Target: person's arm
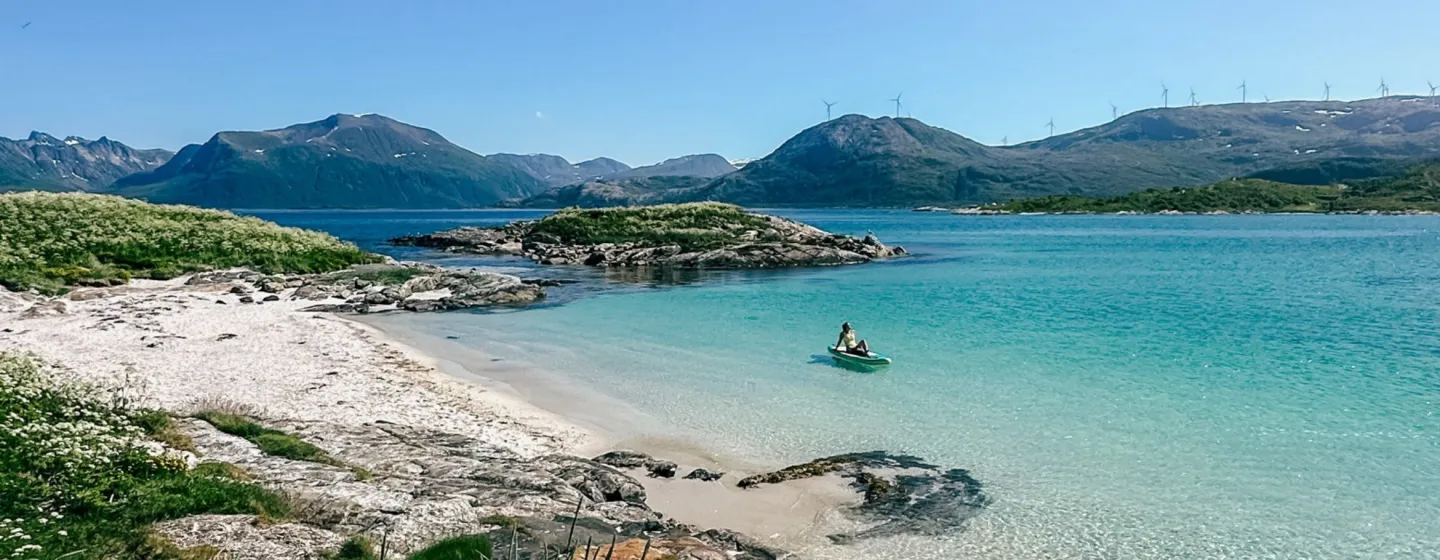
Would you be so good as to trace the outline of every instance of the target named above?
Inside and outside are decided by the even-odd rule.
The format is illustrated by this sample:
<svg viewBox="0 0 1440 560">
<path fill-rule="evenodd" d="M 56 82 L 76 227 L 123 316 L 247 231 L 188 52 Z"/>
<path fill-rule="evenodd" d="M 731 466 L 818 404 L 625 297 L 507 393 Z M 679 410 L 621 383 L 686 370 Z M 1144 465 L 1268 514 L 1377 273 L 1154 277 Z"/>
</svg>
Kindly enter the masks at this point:
<svg viewBox="0 0 1440 560">
<path fill-rule="evenodd" d="M 844 339 L 846 334 L 842 331 L 834 347 L 839 348 L 843 346 Z"/>
</svg>

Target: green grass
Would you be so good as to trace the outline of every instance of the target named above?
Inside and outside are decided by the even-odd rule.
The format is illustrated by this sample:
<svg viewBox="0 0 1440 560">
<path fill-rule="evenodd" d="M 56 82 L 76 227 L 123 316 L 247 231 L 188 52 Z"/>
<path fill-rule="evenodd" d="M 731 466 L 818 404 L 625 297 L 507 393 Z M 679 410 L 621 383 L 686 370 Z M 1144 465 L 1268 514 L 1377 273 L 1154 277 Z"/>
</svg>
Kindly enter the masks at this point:
<svg viewBox="0 0 1440 560">
<path fill-rule="evenodd" d="M 379 557 L 376 553 L 373 543 L 365 537 L 357 535 L 352 537 L 346 541 L 336 553 L 330 556 L 330 560 L 377 560 Z"/>
<path fill-rule="evenodd" d="M 246 266 L 268 273 L 312 273 L 339 270 L 353 264 L 379 262 L 379 258 L 323 233 L 279 226 L 253 217 L 242 217 L 226 212 L 181 206 L 157 205 L 118 197 L 92 194 L 23 192 L 0 195 L 0 263 L 0 285 L 12 290 L 36 289 L 45 293 L 58 293 L 74 285 L 116 285 L 133 278 L 168 278 L 199 270 Z"/>
<path fill-rule="evenodd" d="M 179 430 L 171 416 L 163 411 L 149 410 L 142 410 L 131 414 L 131 420 L 147 434 L 150 438 L 163 443 L 172 448 L 196 453 L 197 451 L 193 441 L 190 437 Z"/>
<path fill-rule="evenodd" d="M 410 555 L 408 560 L 487 560 L 492 558 L 491 544 L 487 536 L 480 535 L 471 535 L 447 538 Z"/>
<path fill-rule="evenodd" d="M 150 456 L 137 444 L 156 423 L 153 416 L 127 410 L 124 402 L 101 398 L 93 388 L 61 382 L 55 370 L 27 356 L 0 352 L 0 450 L 0 525 L 0 551 L 5 557 L 46 560 L 60 557 L 122 560 L 198 558 L 201 551 L 181 551 L 168 547 L 148 533 L 149 523 L 200 514 L 250 514 L 282 519 L 290 513 L 288 503 L 270 491 L 228 475 L 221 466 L 187 471 L 181 461 Z"/>
<path fill-rule="evenodd" d="M 236 414 L 214 411 L 200 411 L 193 416 L 209 423 L 220 431 L 243 438 L 254 444 L 265 454 L 294 460 L 306 461 L 350 469 L 359 481 L 368 480 L 374 475 L 364 468 L 350 466 L 330 456 L 322 449 L 291 434 L 278 430 L 267 428 L 244 416 Z"/>
<path fill-rule="evenodd" d="M 687 250 L 712 248 L 733 240 L 748 230 L 769 230 L 768 222 L 762 217 L 746 212 L 738 206 L 708 202 L 704 203 L 670 204 L 629 208 L 582 209 L 570 208 L 561 210 L 538 221 L 531 232 L 531 236 L 548 236 L 563 244 L 638 243 L 649 245 L 676 244 Z"/>
</svg>

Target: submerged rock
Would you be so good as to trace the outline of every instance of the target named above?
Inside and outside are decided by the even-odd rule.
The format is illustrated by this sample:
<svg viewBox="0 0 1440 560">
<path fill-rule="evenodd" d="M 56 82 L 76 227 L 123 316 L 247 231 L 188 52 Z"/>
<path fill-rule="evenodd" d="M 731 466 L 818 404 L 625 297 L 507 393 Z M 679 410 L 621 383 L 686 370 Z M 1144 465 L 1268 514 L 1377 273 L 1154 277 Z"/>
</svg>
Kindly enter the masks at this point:
<svg viewBox="0 0 1440 560">
<path fill-rule="evenodd" d="M 961 529 L 966 521 L 980 513 L 990 503 L 980 484 L 963 469 L 944 469 L 913 456 L 893 455 L 878 451 L 833 456 L 742 479 L 738 485 L 742 488 L 834 474 L 851 480 L 851 486 L 864 497 L 861 504 L 852 508 L 850 514 L 876 525 L 860 531 L 830 535 L 833 542 L 842 543 L 860 539 L 910 534 L 939 535 Z"/>
</svg>

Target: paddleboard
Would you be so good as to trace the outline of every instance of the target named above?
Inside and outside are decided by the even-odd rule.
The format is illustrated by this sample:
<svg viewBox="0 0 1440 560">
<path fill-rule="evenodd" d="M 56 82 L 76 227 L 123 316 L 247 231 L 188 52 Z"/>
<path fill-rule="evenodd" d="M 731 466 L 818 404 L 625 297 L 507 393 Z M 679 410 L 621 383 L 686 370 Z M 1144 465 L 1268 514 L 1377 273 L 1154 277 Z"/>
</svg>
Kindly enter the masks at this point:
<svg viewBox="0 0 1440 560">
<path fill-rule="evenodd" d="M 891 359 L 882 355 L 872 352 L 868 356 L 861 356 L 845 352 L 833 347 L 827 347 L 828 353 L 837 360 L 855 364 L 873 367 L 888 365 L 891 363 Z"/>
</svg>

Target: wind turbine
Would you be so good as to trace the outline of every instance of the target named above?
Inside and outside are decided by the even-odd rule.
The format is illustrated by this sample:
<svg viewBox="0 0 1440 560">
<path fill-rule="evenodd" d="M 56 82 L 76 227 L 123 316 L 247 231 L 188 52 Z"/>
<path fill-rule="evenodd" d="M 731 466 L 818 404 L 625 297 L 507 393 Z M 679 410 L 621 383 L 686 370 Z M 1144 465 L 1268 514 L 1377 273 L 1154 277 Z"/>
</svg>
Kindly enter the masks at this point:
<svg viewBox="0 0 1440 560">
<path fill-rule="evenodd" d="M 1110 120 L 1114 120 L 1120 118 L 1120 108 L 1116 107 L 1114 103 L 1110 103 Z"/>
<path fill-rule="evenodd" d="M 822 103 L 824 103 L 826 107 L 826 121 L 831 120 L 831 107 L 838 102 L 829 102 L 822 99 Z"/>
<path fill-rule="evenodd" d="M 1242 90 L 1242 103 L 1246 103 L 1248 96 L 1248 90 L 1246 81 L 1242 79 L 1242 83 L 1236 89 Z"/>
<path fill-rule="evenodd" d="M 1263 94 L 1263 97 L 1266 103 L 1270 103 L 1272 101 L 1271 100 L 1268 95 L 1269 94 Z"/>
<path fill-rule="evenodd" d="M 1049 128 L 1049 136 L 1053 138 L 1054 130 L 1055 126 L 1053 120 L 1053 116 L 1047 124 Z"/>
<path fill-rule="evenodd" d="M 1389 97 L 1389 88 L 1385 81 L 1383 77 L 1377 90 L 1377 92 L 1381 93 L 1381 97 Z"/>
<path fill-rule="evenodd" d="M 896 118 L 900 118 L 901 104 L 901 99 L 903 95 L 902 91 L 896 98 L 890 99 L 895 103 L 896 109 Z"/>
<path fill-rule="evenodd" d="M 1002 138 L 1002 146 L 1008 146 L 1008 135 L 1003 137 Z"/>
<path fill-rule="evenodd" d="M 1324 84 L 1325 95 L 1324 100 L 1329 102 L 1330 98 L 1331 85 L 1330 85 L 1327 80 Z"/>
<path fill-rule="evenodd" d="M 1190 90 L 1190 98 L 1191 106 L 1198 106 L 1198 103 L 1194 89 L 1193 90 L 1193 86 Z"/>
<path fill-rule="evenodd" d="M 1436 96 L 1437 88 L 1433 83 L 1427 80 L 1427 84 L 1429 87 L 1430 92 L 1430 96 L 1432 99 L 1432 104 Z"/>
<path fill-rule="evenodd" d="M 1168 93 L 1169 91 L 1167 86 L 1162 82 L 1162 95 L 1163 107 L 1168 107 Z"/>
</svg>

